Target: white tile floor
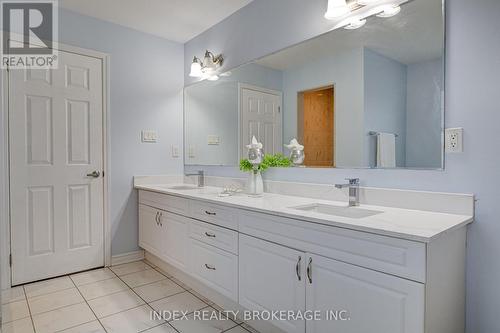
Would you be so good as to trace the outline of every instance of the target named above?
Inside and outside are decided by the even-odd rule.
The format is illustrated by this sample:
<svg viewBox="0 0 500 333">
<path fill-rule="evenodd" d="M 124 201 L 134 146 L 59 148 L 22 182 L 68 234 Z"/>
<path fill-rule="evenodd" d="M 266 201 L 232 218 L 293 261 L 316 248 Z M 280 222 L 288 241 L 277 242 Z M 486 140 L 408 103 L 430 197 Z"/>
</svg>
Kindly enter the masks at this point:
<svg viewBox="0 0 500 333">
<path fill-rule="evenodd" d="M 2 333 L 50 333 L 54 332 L 75 333 L 135 333 L 139 332 L 152 333 L 218 333 L 222 332 L 233 333 L 242 333 L 257 332 L 246 324 L 228 319 L 203 321 L 194 319 L 192 312 L 197 310 L 212 311 L 219 309 L 214 303 L 198 294 L 184 284 L 144 261 L 140 261 L 106 268 L 94 270 L 13 288 L 2 293 Z M 152 319 L 150 314 L 153 309 L 160 311 L 186 311 L 190 313 L 187 320 L 172 320 L 168 321 Z"/>
</svg>

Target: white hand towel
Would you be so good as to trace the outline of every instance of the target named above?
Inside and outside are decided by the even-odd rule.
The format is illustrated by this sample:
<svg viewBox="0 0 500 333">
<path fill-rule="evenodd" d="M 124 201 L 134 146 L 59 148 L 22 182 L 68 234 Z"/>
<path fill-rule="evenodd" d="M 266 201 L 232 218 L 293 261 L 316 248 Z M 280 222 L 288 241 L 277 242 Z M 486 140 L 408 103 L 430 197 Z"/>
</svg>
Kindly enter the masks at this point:
<svg viewBox="0 0 500 333">
<path fill-rule="evenodd" d="M 379 133 L 377 137 L 377 167 L 384 168 L 396 168 L 395 140 L 395 135 L 391 133 Z"/>
</svg>

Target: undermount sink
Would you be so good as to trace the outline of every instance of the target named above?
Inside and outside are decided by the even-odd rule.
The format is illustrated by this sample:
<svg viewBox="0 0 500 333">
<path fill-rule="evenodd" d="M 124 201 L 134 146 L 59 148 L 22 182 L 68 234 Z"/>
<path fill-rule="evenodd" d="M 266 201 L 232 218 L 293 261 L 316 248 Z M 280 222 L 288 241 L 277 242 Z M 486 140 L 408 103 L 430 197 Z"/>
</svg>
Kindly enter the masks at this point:
<svg viewBox="0 0 500 333">
<path fill-rule="evenodd" d="M 290 207 L 292 209 L 298 210 L 318 213 L 336 216 L 346 217 L 356 219 L 358 219 L 376 215 L 382 213 L 382 211 L 371 210 L 357 207 L 339 206 L 324 204 L 315 203 L 311 204 L 302 206 Z"/>
<path fill-rule="evenodd" d="M 193 190 L 201 188 L 195 185 L 174 185 L 172 186 L 161 186 L 167 189 L 176 190 Z"/>
</svg>

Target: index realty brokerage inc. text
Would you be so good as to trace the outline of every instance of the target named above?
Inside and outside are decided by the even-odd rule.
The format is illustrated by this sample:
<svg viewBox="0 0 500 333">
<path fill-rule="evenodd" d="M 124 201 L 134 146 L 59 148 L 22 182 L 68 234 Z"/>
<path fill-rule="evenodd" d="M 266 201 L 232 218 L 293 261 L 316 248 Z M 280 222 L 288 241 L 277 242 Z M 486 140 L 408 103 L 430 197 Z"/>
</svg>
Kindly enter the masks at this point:
<svg viewBox="0 0 500 333">
<path fill-rule="evenodd" d="M 240 318 L 245 321 L 255 320 L 274 321 L 296 321 L 298 320 L 313 321 L 327 320 L 332 321 L 350 321 L 349 313 L 345 310 L 329 310 L 323 311 L 317 310 L 297 311 L 287 310 L 265 311 L 229 311 L 199 310 L 194 312 L 186 311 L 151 311 L 150 316 L 152 320 L 188 320 L 188 319 L 204 321 L 215 320 L 228 320 Z"/>
</svg>

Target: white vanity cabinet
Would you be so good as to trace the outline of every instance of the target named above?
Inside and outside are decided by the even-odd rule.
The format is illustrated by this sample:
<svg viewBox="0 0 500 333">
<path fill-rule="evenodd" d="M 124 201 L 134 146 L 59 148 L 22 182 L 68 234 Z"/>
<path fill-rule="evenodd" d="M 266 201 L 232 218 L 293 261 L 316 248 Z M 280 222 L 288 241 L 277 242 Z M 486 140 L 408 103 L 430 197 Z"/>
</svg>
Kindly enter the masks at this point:
<svg viewBox="0 0 500 333">
<path fill-rule="evenodd" d="M 162 256 L 168 260 L 170 264 L 182 270 L 187 270 L 188 250 L 189 219 L 185 217 L 172 213 L 167 212 L 160 215 L 160 222 L 164 229 L 162 234 L 163 240 L 163 249 Z"/>
<path fill-rule="evenodd" d="M 161 210 L 145 205 L 139 203 L 139 246 L 157 256 L 162 256 L 163 252 L 164 236 L 164 229 L 161 225 L 159 221 L 159 217 L 162 212 Z"/>
<path fill-rule="evenodd" d="M 377 333 L 424 333 L 424 327 L 425 290 L 424 284 L 400 278 L 316 255 L 307 254 L 306 285 L 306 310 L 320 311 L 322 320 L 312 321 L 307 321 L 306 333 L 318 333 L 331 332 L 354 333 L 364 332 Z"/>
<path fill-rule="evenodd" d="M 240 235 L 240 304 L 249 310 L 266 311 L 285 310 L 313 314 L 321 317 L 321 320 L 297 321 L 277 321 L 273 324 L 287 332 L 323 333 L 328 332 L 355 333 L 363 332 L 380 333 L 424 333 L 424 284 L 411 281 L 320 256 L 306 253 L 248 236 Z"/>
<path fill-rule="evenodd" d="M 239 275 L 239 303 L 244 307 L 250 310 L 263 311 L 273 311 L 284 310 L 305 312 L 305 284 L 304 271 L 305 253 L 255 238 L 240 234 L 239 253 L 240 262 Z M 304 333 L 305 327 L 305 320 L 293 321 L 280 320 L 273 322 L 276 326 L 289 333 Z"/>
<path fill-rule="evenodd" d="M 174 195 L 141 190 L 139 194 L 139 243 L 141 247 L 200 285 L 198 292 L 208 289 L 211 296 L 216 295 L 229 310 L 282 311 L 300 312 L 307 316 L 320 316 L 322 320 L 283 320 L 268 322 L 252 322 L 260 331 L 295 333 L 464 333 L 466 227 L 450 229 L 427 242 L 332 226 L 229 205 L 224 205 L 194 197 Z"/>
</svg>

